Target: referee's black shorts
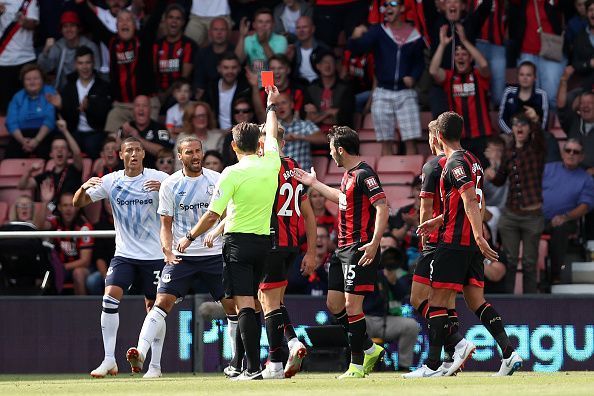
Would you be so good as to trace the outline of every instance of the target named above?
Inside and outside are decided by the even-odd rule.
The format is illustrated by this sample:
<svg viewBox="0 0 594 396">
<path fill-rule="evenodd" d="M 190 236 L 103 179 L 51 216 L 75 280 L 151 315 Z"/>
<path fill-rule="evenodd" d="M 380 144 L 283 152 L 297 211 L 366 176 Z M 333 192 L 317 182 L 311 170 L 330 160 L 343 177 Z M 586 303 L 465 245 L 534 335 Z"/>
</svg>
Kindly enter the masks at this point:
<svg viewBox="0 0 594 396">
<path fill-rule="evenodd" d="M 242 233 L 231 233 L 224 235 L 223 241 L 223 256 L 224 260 L 223 271 L 223 285 L 226 297 L 241 296 L 250 296 L 257 297 L 258 289 L 266 259 L 272 246 L 270 235 L 261 235 Z"/>
</svg>

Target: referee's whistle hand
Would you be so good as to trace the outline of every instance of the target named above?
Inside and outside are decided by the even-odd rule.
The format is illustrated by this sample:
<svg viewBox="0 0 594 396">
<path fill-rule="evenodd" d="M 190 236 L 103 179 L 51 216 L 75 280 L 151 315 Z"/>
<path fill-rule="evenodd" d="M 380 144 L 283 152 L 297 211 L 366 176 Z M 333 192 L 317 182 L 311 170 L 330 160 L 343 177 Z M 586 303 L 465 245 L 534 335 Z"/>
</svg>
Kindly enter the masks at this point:
<svg viewBox="0 0 594 396">
<path fill-rule="evenodd" d="M 190 246 L 191 242 L 187 238 L 183 237 L 179 242 L 177 248 L 176 248 L 180 253 L 184 253 L 186 249 Z"/>
</svg>

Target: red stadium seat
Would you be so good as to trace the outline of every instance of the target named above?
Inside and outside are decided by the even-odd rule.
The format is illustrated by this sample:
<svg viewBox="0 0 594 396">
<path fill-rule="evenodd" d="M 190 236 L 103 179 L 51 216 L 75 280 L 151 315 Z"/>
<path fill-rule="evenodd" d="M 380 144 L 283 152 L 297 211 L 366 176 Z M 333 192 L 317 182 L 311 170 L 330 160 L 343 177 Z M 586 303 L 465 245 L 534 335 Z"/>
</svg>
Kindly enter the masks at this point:
<svg viewBox="0 0 594 396">
<path fill-rule="evenodd" d="M 340 187 L 343 175 L 344 174 L 326 174 L 324 179 L 320 179 L 318 180 L 323 180 L 324 183 L 328 185 L 336 188 Z"/>
<path fill-rule="evenodd" d="M 377 141 L 375 131 L 372 129 L 361 129 L 357 131 L 357 132 L 359 136 L 359 139 L 361 143 L 368 142 L 375 142 Z"/>
<path fill-rule="evenodd" d="M 318 180 L 324 180 L 326 176 L 328 168 L 328 163 L 329 159 L 327 157 L 319 156 L 313 156 L 312 159 L 313 166 L 316 172 Z M 310 170 L 309 169 L 305 169 L 305 171 L 309 172 Z"/>
<path fill-rule="evenodd" d="M 388 173 L 378 173 L 380 180 L 383 185 L 396 184 L 406 185 L 410 184 L 416 175 L 412 173 L 408 172 L 399 172 L 395 173 L 392 172 Z"/>
<path fill-rule="evenodd" d="M 363 123 L 362 128 L 364 129 L 368 129 L 372 130 L 374 129 L 374 125 L 372 115 L 373 114 L 370 113 L 366 114 L 363 120 Z"/>
<path fill-rule="evenodd" d="M 377 166 L 377 172 L 381 173 L 398 172 L 410 172 L 418 176 L 421 173 L 423 164 L 423 155 L 410 155 L 384 156 L 379 158 Z"/>
<path fill-rule="evenodd" d="M 33 192 L 30 190 L 22 190 L 15 188 L 4 188 L 0 190 L 0 201 L 6 202 L 9 207 L 16 201 L 16 199 L 23 195 L 27 195 L 28 196 L 33 197 Z"/>
<path fill-rule="evenodd" d="M 339 168 L 333 160 L 329 162 L 327 175 L 338 174 L 342 175 L 345 171 L 344 168 Z M 376 161 L 376 157 L 368 156 L 361 156 L 361 160 L 365 162 L 370 166 L 375 169 Z"/>
<path fill-rule="evenodd" d="M 426 112 L 420 112 L 420 117 L 421 127 L 423 130 L 427 130 L 429 122 L 433 120 L 433 117 L 431 112 L 424 111 Z"/>
<path fill-rule="evenodd" d="M 411 193 L 411 188 L 408 186 L 382 186 L 385 192 L 387 197 L 389 206 L 395 210 L 402 206 L 403 201 L 412 202 Z"/>
<path fill-rule="evenodd" d="M 8 204 L 5 202 L 0 202 L 0 224 L 4 224 L 7 221 L 8 217 Z"/>
<path fill-rule="evenodd" d="M 364 156 L 367 156 L 380 157 L 382 152 L 382 144 L 378 142 L 365 142 L 360 144 L 360 154 Z"/>
<path fill-rule="evenodd" d="M 0 187 L 16 187 L 22 175 L 30 169 L 32 165 L 36 163 L 40 165 L 40 171 L 32 174 L 37 175 L 43 170 L 44 160 L 42 159 L 34 159 L 24 158 L 22 159 L 5 159 L 0 162 Z"/>
</svg>

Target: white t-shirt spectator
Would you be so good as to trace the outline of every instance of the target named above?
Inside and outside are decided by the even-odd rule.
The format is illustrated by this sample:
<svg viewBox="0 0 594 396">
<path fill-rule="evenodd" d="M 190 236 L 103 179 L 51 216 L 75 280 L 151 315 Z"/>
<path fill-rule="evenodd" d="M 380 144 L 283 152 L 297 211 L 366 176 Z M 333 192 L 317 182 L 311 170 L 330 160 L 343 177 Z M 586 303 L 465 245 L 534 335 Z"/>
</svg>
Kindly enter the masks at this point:
<svg viewBox="0 0 594 396">
<path fill-rule="evenodd" d="M 0 66 L 17 66 L 35 60 L 36 56 L 33 46 L 33 30 L 28 30 L 19 26 L 17 30 L 17 24 L 9 27 L 17 31 L 8 42 L 5 48 L 0 54 Z M 5 11 L 0 17 L 0 36 L 4 36 L 8 34 L 6 30 L 16 19 L 23 2 L 22 0 L 2 0 L 1 2 L 5 7 Z M 39 9 L 37 0 L 31 0 L 27 8 L 24 12 L 27 19 L 39 21 Z"/>
<path fill-rule="evenodd" d="M 224 15 L 229 15 L 230 11 L 229 2 L 226 0 L 192 0 L 191 14 L 198 16 L 205 17 L 214 17 Z"/>
<path fill-rule="evenodd" d="M 183 110 L 180 105 L 177 103 L 172 106 L 167 110 L 166 115 L 166 125 L 167 129 L 171 131 L 175 128 L 181 128 L 183 124 Z"/>
<path fill-rule="evenodd" d="M 318 78 L 317 74 L 314 70 L 311 63 L 311 55 L 313 51 L 313 47 L 308 49 L 300 48 L 301 56 L 302 60 L 299 67 L 299 75 L 304 78 L 311 82 Z"/>
<path fill-rule="evenodd" d="M 230 89 L 225 91 L 222 87 L 222 82 L 220 79 L 218 83 L 219 98 L 218 119 L 220 129 L 230 129 L 232 125 L 231 108 L 233 98 L 237 87 L 237 83 Z"/>
<path fill-rule="evenodd" d="M 296 34 L 296 23 L 297 19 L 302 15 L 300 9 L 293 11 L 287 5 L 281 15 L 281 19 L 283 23 L 285 30 L 289 33 Z"/>
<path fill-rule="evenodd" d="M 80 79 L 77 79 L 76 84 L 78 95 L 79 100 L 79 104 L 83 105 L 82 104 L 84 100 L 87 96 L 95 81 L 94 82 L 94 78 L 86 87 L 82 85 Z M 78 132 L 90 132 L 94 130 L 89 126 L 86 116 L 86 112 L 80 112 L 78 128 Z"/>
</svg>

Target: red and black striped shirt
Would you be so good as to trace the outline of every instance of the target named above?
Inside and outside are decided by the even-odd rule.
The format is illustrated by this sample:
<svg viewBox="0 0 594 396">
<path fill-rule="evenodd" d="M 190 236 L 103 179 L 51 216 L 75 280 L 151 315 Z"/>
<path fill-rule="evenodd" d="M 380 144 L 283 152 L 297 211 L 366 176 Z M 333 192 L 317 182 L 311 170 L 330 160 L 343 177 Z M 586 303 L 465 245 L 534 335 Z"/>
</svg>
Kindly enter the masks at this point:
<svg viewBox="0 0 594 396">
<path fill-rule="evenodd" d="M 357 243 L 367 243 L 373 238 L 376 210 L 372 204 L 381 199 L 387 199 L 376 172 L 365 162 L 360 162 L 357 166 L 345 172 L 343 176 L 340 189 L 341 193 L 339 197 L 338 228 L 338 247 L 348 246 Z"/>
<path fill-rule="evenodd" d="M 489 114 L 488 101 L 488 94 L 490 87 L 489 78 L 481 76 L 478 70 L 474 69 L 469 74 L 460 74 L 452 70 L 445 70 L 446 77 L 442 84 L 448 98 L 450 110 L 454 111 L 463 116 L 464 120 L 464 125 L 463 138 L 472 138 L 486 136 L 491 136 L 493 133 Z"/>
<path fill-rule="evenodd" d="M 80 259 L 80 254 L 82 249 L 94 248 L 94 238 L 89 236 L 84 237 L 68 237 L 54 238 L 54 243 L 57 247 L 56 251 L 62 263 L 67 263 Z M 94 229 L 91 224 L 81 217 L 78 217 L 70 227 L 65 226 L 59 217 L 53 217 L 49 219 L 52 230 L 59 231 L 89 231 Z"/>
<path fill-rule="evenodd" d="M 445 164 L 440 181 L 440 192 L 443 203 L 444 223 L 440 230 L 439 243 L 449 248 L 465 250 L 469 249 L 478 250 L 473 234 L 471 224 L 466 214 L 461 194 L 469 188 L 475 188 L 480 208 L 483 203 L 483 195 L 482 191 L 483 181 L 483 170 L 478 159 L 471 152 L 464 150 L 458 150 L 452 154 Z"/>
<path fill-rule="evenodd" d="M 298 229 L 301 216 L 300 206 L 301 202 L 307 199 L 307 195 L 303 184 L 302 184 L 294 178 L 294 169 L 299 167 L 296 161 L 289 157 L 281 157 L 281 166 L 278 178 L 278 187 L 271 219 L 271 230 L 274 230 L 275 240 L 275 247 L 283 249 L 292 249 L 297 250 L 299 247 L 299 236 Z"/>
<path fill-rule="evenodd" d="M 482 26 L 480 34 L 478 38 L 493 44 L 501 46 L 504 45 L 505 23 L 504 13 L 505 11 L 504 7 L 505 7 L 503 0 L 493 0 L 491 11 L 489 15 Z M 467 8 L 471 13 L 479 6 L 482 0 L 468 0 Z"/>
<path fill-rule="evenodd" d="M 165 91 L 172 85 L 174 81 L 182 77 L 183 64 L 191 64 L 196 50 L 196 44 L 186 36 L 182 36 L 178 41 L 172 43 L 163 38 L 159 39 L 153 46 L 153 66 L 155 73 L 158 87 L 161 91 Z"/>
<path fill-rule="evenodd" d="M 420 198 L 432 199 L 433 203 L 432 218 L 438 217 L 442 213 L 443 209 L 440 190 L 440 181 L 443 169 L 447 159 L 445 155 L 441 153 L 441 155 L 434 157 L 423 166 L 421 175 L 422 183 L 420 195 Z M 436 230 L 430 235 L 425 244 L 425 249 L 428 250 L 436 247 L 439 240 L 439 230 Z"/>
</svg>

